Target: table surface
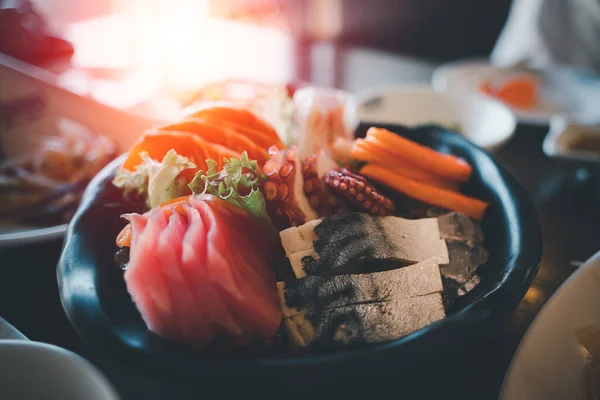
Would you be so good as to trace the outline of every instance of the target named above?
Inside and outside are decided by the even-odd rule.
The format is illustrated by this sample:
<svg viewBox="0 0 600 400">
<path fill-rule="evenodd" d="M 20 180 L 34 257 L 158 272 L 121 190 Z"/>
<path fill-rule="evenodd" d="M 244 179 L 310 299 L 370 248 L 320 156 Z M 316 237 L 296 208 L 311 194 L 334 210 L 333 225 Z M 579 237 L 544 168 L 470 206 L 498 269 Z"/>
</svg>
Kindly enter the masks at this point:
<svg viewBox="0 0 600 400">
<path fill-rule="evenodd" d="M 506 371 L 521 338 L 543 304 L 576 268 L 576 264 L 592 256 L 599 248 L 596 231 L 600 223 L 600 209 L 598 203 L 599 187 L 594 175 L 588 175 L 581 165 L 548 159 L 542 152 L 542 142 L 548 127 L 519 126 L 513 140 L 497 154 L 524 184 L 537 206 L 543 237 L 543 258 L 541 267 L 530 289 L 508 322 L 490 336 L 483 351 L 475 350 L 458 363 L 455 372 L 456 376 L 469 376 L 468 391 L 457 384 L 455 393 L 446 391 L 446 396 L 453 398 L 496 399 Z M 86 347 L 71 327 L 60 303 L 56 278 L 56 265 L 61 249 L 61 240 L 32 246 L 0 249 L 0 315 L 20 330 L 30 339 L 54 344 L 77 352 L 100 366 L 125 399 L 176 398 L 171 388 L 161 387 L 158 383 L 148 381 L 123 367 L 100 361 L 94 350 Z M 416 63 L 417 72 L 412 73 L 411 80 L 427 80 L 432 70 Z M 363 56 L 365 62 L 388 63 L 390 77 L 395 75 L 393 58 L 380 60 Z M 346 86 L 353 86 L 360 77 L 352 79 L 346 74 Z M 366 66 L 353 65 L 352 71 L 368 70 Z M 363 85 L 369 85 L 368 80 L 362 80 Z M 380 76 L 386 76 L 383 70 Z"/>
</svg>

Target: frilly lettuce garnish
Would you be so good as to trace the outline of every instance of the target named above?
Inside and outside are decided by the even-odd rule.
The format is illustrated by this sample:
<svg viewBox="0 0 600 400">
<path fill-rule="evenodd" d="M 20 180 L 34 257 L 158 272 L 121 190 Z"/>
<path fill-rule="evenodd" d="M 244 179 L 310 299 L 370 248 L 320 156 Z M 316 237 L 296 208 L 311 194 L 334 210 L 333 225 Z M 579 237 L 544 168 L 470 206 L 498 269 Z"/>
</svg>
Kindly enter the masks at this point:
<svg viewBox="0 0 600 400">
<path fill-rule="evenodd" d="M 195 164 L 187 158 L 176 153 L 172 148 L 166 154 L 160 162 L 150 158 L 147 152 L 140 152 L 142 163 L 135 167 L 135 171 L 130 171 L 122 168 L 118 170 L 112 184 L 125 190 L 125 196 L 129 196 L 133 192 L 139 195 L 147 195 L 146 203 L 150 209 L 174 198 L 182 196 L 189 192 L 186 186 L 187 182 L 178 175 L 184 170 L 191 168 L 197 168 Z"/>
<path fill-rule="evenodd" d="M 258 173 L 257 162 L 249 160 L 245 150 L 239 160 L 235 158 L 224 158 L 224 165 L 221 171 L 217 170 L 217 163 L 213 160 L 207 160 L 208 171 L 198 171 L 192 181 L 188 186 L 195 195 L 209 194 L 220 198 L 246 211 L 255 221 L 261 227 L 271 233 L 277 233 L 266 211 L 266 201 L 259 189 L 259 182 L 260 178 Z"/>
</svg>

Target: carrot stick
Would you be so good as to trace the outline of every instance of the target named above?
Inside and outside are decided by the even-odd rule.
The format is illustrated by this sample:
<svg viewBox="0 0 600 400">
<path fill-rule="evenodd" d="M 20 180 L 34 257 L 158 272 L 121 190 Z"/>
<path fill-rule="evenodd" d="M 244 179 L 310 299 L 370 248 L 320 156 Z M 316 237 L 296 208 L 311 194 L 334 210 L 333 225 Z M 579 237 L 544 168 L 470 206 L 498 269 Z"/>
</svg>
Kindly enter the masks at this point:
<svg viewBox="0 0 600 400">
<path fill-rule="evenodd" d="M 345 139 L 341 137 L 337 137 L 329 146 L 334 160 L 340 162 L 346 162 L 351 158 L 351 154 L 353 146 L 353 141 L 351 140 Z"/>
<path fill-rule="evenodd" d="M 459 181 L 467 181 L 471 174 L 472 168 L 465 162 L 451 155 L 446 155 L 402 137 L 382 128 L 371 127 L 367 132 L 367 137 L 377 142 L 389 151 L 394 153 L 397 157 L 424 170 L 440 176 Z"/>
<path fill-rule="evenodd" d="M 352 158 L 372 164 L 380 166 L 411 179 L 427 183 L 433 186 L 456 191 L 458 188 L 458 182 L 450 180 L 431 174 L 416 167 L 411 166 L 396 158 L 389 153 L 372 146 L 372 144 L 363 140 L 357 139 L 354 144 L 350 154 Z"/>
<path fill-rule="evenodd" d="M 410 197 L 420 201 L 454 211 L 462 213 L 477 220 L 481 220 L 488 204 L 480 200 L 469 197 L 461 194 L 422 183 L 393 172 L 387 169 L 373 164 L 368 164 L 360 170 L 360 174 L 398 191 Z"/>
</svg>

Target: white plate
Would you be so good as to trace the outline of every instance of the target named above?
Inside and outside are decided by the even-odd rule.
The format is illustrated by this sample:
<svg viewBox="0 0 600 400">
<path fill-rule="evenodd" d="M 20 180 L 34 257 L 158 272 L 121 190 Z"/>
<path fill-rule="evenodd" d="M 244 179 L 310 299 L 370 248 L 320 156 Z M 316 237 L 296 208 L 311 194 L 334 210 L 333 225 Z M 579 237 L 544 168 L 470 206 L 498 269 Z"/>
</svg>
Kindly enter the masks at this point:
<svg viewBox="0 0 600 400">
<path fill-rule="evenodd" d="M 500 397 L 501 400 L 549 400 L 558 399 L 570 400 L 583 399 L 583 381 L 586 367 L 589 362 L 586 352 L 579 344 L 575 334 L 581 329 L 592 325 L 600 328 L 600 251 L 582 266 L 563 284 L 542 309 L 528 330 L 518 349 L 505 378 Z M 600 354 L 594 354 L 599 358 Z"/>
<path fill-rule="evenodd" d="M 61 239 L 66 232 L 68 224 L 62 224 L 57 226 L 45 227 L 35 227 L 12 225 L 0 225 L 0 247 L 7 247 L 11 246 L 32 244 L 47 241 Z"/>
<path fill-rule="evenodd" d="M 380 123 L 387 123 L 411 126 L 426 124 L 437 124 L 446 126 L 451 130 L 457 125 L 460 132 L 467 138 L 477 145 L 490 150 L 497 150 L 511 138 L 516 126 L 516 119 L 509 108 L 497 100 L 475 93 L 443 93 L 434 91 L 430 86 L 412 84 L 393 87 L 388 87 L 372 89 L 358 94 L 356 110 L 357 117 L 360 121 Z"/>
<path fill-rule="evenodd" d="M 529 111 L 512 108 L 519 121 L 530 124 L 543 125 L 548 124 L 552 117 L 561 114 L 580 120 L 584 119 L 588 120 L 600 117 L 600 111 L 595 107 L 600 101 L 600 77 L 584 69 L 574 67 L 563 66 L 537 72 L 541 82 L 540 87 L 540 105 Z M 501 76 L 512 70 L 491 65 L 487 60 L 467 60 L 444 64 L 434 71 L 432 79 L 432 85 L 435 90 L 446 92 L 478 92 L 478 86 L 486 80 L 497 76 Z"/>
</svg>

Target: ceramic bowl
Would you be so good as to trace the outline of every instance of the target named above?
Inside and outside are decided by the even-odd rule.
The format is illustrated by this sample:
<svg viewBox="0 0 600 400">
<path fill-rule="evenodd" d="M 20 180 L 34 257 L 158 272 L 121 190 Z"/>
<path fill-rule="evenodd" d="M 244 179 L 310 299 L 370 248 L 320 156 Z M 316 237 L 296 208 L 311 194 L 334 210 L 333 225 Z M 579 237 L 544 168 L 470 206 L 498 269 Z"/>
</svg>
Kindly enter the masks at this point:
<svg viewBox="0 0 600 400">
<path fill-rule="evenodd" d="M 210 385 L 217 385 L 219 390 L 236 389 L 247 392 L 253 388 L 263 394 L 268 392 L 279 393 L 284 390 L 354 391 L 391 383 L 408 386 L 416 374 L 431 375 L 431 367 L 460 358 L 464 352 L 507 318 L 523 297 L 538 269 L 541 258 L 541 236 L 534 207 L 525 190 L 497 159 L 459 135 L 436 127 L 408 128 L 396 125 L 382 126 L 432 148 L 462 157 L 474 167 L 472 179 L 464 188 L 465 193 L 487 200 L 490 206 L 482 222 L 490 261 L 480 267 L 482 281 L 477 287 L 454 303 L 444 319 L 391 343 L 364 347 L 345 351 L 303 355 L 277 354 L 231 357 L 226 360 L 216 360 L 190 348 L 161 339 L 148 331 L 128 293 L 120 270 L 114 262 L 115 237 L 125 224 L 119 215 L 127 212 L 142 211 L 140 205 L 122 201 L 122 193 L 110 183 L 123 158 L 118 159 L 104 169 L 88 186 L 80 206 L 69 227 L 57 274 L 62 302 L 66 312 L 77 332 L 102 355 L 159 379 L 183 385 L 195 385 L 204 390 Z M 356 136 L 363 136 L 370 125 L 359 125 Z"/>
<path fill-rule="evenodd" d="M 118 395 L 102 374 L 86 360 L 67 350 L 48 344 L 23 340 L 0 340 L 0 399 L 20 399 L 73 400 L 119 400 Z"/>
<path fill-rule="evenodd" d="M 599 387 L 597 368 L 600 357 L 598 344 L 600 340 L 600 251 L 578 269 L 559 289 L 544 306 L 526 333 L 513 359 L 505 378 L 500 397 L 501 400 L 592 399 L 600 395 L 598 391 L 586 395 L 586 380 L 591 379 Z M 587 332 L 585 339 L 581 339 L 583 331 Z"/>
<path fill-rule="evenodd" d="M 507 143 L 513 135 L 516 127 L 516 121 L 515 117 L 509 108 L 500 102 L 485 96 L 474 93 L 447 93 L 437 92 L 428 86 L 418 85 L 403 86 L 374 89 L 357 94 L 356 116 L 361 122 L 374 124 L 385 123 L 411 126 L 428 125 L 439 125 L 460 133 L 475 144 L 489 150 L 497 150 Z"/>
</svg>

